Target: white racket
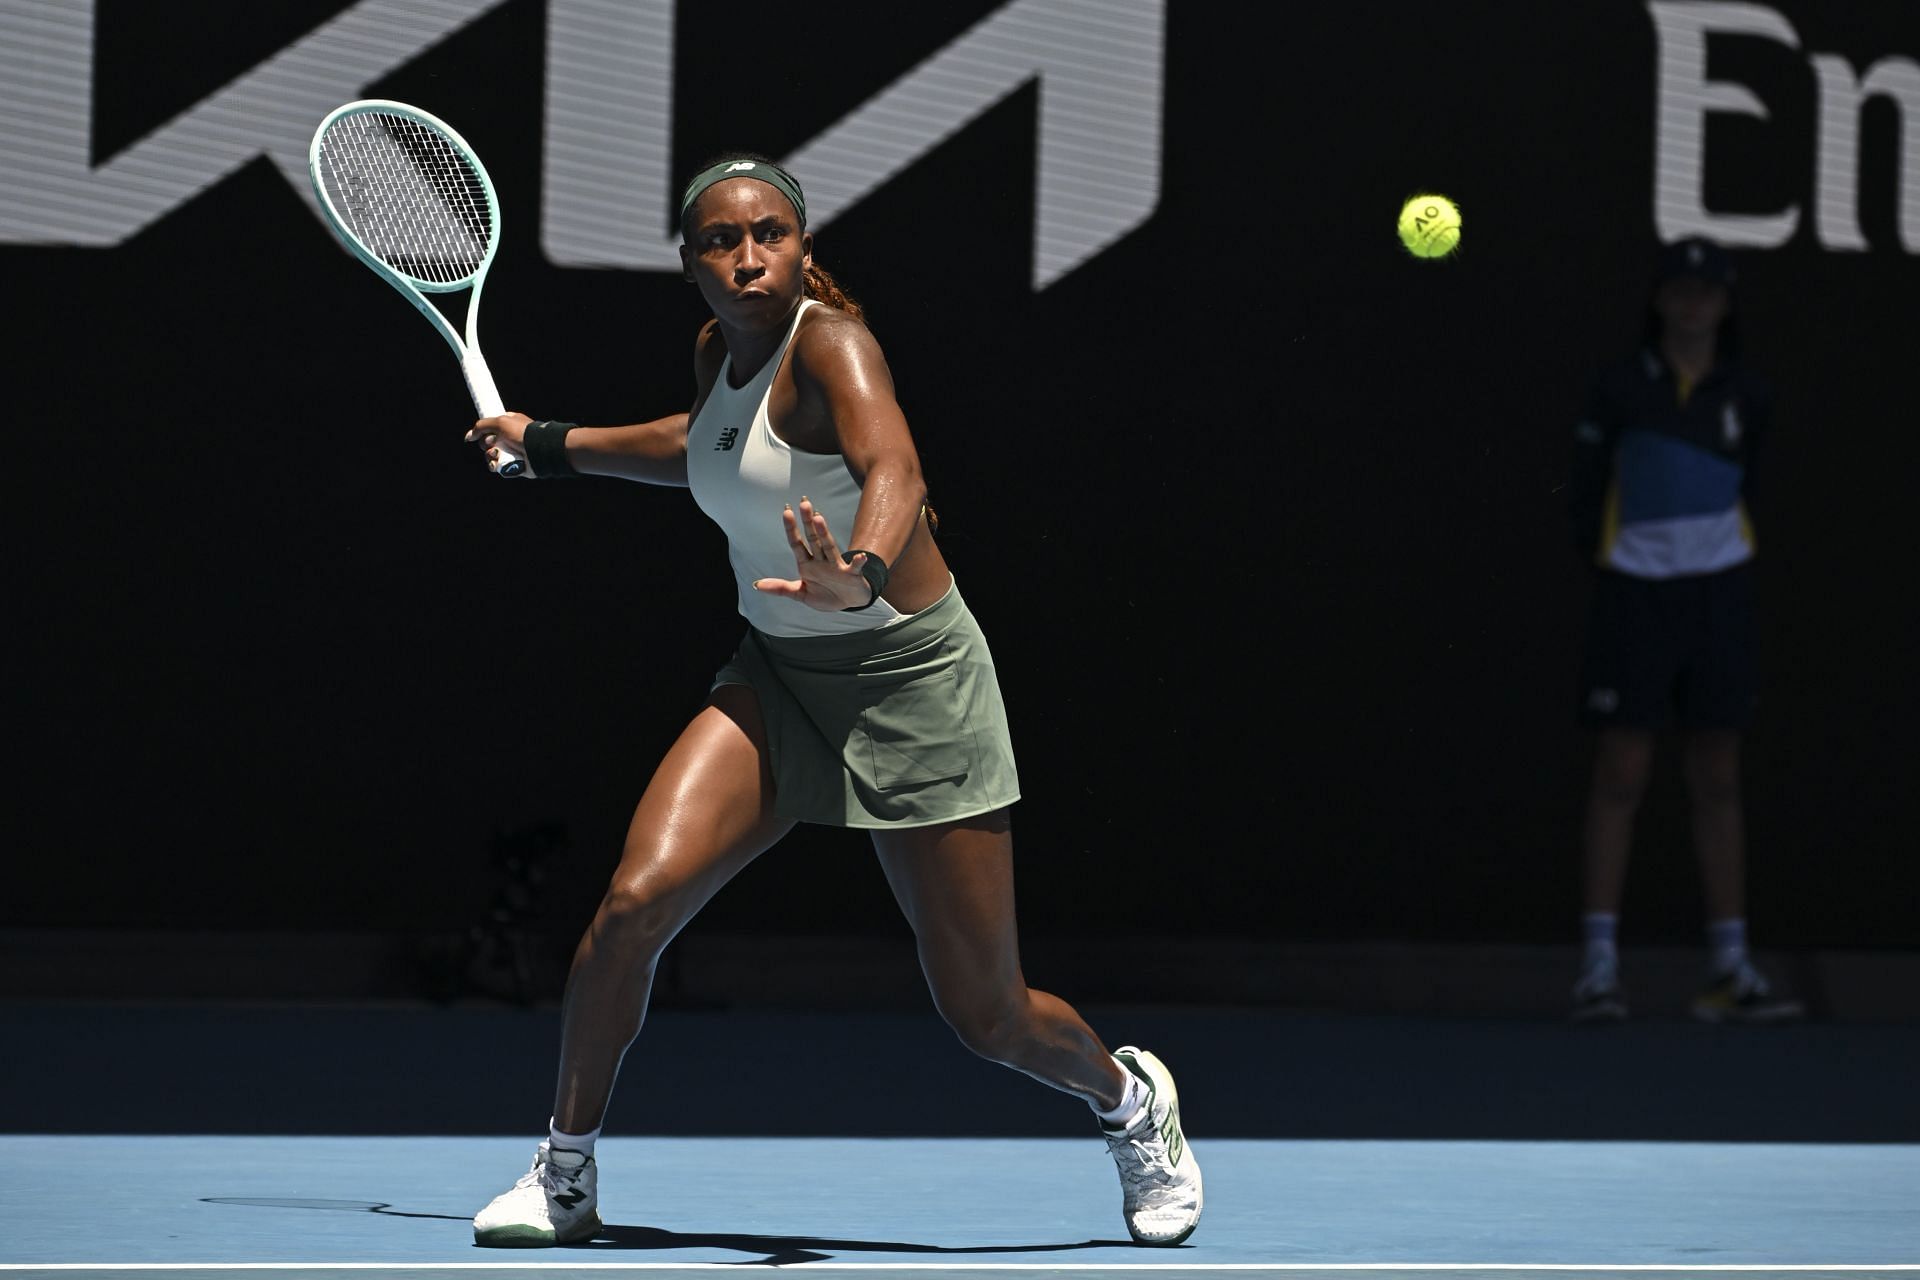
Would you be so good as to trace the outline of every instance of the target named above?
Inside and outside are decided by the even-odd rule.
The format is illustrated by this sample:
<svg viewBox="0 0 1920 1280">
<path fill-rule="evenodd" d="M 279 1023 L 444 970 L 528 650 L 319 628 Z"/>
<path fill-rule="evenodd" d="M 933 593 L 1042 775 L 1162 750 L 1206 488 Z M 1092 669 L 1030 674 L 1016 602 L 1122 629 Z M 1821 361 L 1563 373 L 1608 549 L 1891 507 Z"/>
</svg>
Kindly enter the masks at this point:
<svg viewBox="0 0 1920 1280">
<path fill-rule="evenodd" d="M 472 147 L 444 121 L 416 107 L 390 100 L 366 99 L 347 103 L 330 112 L 317 128 L 309 148 L 309 176 L 326 220 L 344 246 L 420 310 L 453 349 L 480 417 L 499 416 L 505 409 L 479 346 L 477 323 L 480 294 L 500 240 L 500 216 L 494 186 Z M 426 294 L 449 294 L 469 289 L 463 336 Z M 525 469 L 521 460 L 500 453 L 493 469 L 509 477 Z"/>
</svg>

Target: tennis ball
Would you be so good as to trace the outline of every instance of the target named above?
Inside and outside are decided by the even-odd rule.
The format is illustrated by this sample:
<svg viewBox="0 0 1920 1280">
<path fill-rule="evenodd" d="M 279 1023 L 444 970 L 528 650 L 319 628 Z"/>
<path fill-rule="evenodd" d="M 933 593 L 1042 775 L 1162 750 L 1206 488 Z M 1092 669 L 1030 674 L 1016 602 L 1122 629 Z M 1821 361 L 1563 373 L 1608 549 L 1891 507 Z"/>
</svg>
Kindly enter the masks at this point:
<svg viewBox="0 0 1920 1280">
<path fill-rule="evenodd" d="M 1399 215 L 1398 232 L 1401 241 L 1414 256 L 1424 259 L 1445 258 L 1457 248 L 1461 235 L 1461 214 L 1455 203 L 1448 198 L 1439 194 L 1427 193 L 1413 196 L 1405 202 Z"/>
</svg>

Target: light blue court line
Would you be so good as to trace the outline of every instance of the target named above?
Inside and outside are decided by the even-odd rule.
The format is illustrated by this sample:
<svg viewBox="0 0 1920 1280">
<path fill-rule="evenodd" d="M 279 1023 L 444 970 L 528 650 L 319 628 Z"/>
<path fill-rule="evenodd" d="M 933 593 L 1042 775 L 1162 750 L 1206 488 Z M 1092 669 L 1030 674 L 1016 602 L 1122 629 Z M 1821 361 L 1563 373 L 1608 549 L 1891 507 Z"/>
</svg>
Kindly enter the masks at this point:
<svg viewBox="0 0 1920 1280">
<path fill-rule="evenodd" d="M 1192 1140 L 1206 1177 L 1207 1212 L 1196 1235 L 1180 1249 L 1139 1249 L 1124 1238 L 1118 1179 L 1100 1139 L 603 1138 L 598 1147 L 603 1232 L 592 1243 L 550 1252 L 476 1250 L 470 1216 L 526 1169 L 539 1133 L 521 1139 L 421 1137 L 0 1136 L 0 1273 L 120 1275 L 355 1274 L 626 1272 L 642 1275 L 760 1266 L 852 1274 L 1225 1273 L 1498 1276 L 1920 1273 L 1920 1145 L 1759 1144 Z"/>
<path fill-rule="evenodd" d="M 1398 1273 L 1547 1273 L 1614 1274 L 1619 1273 L 1689 1275 L 1699 1273 L 1790 1274 L 1813 1273 L 1920 1273 L 1920 1264 L 1873 1265 L 1869 1264 L 1690 1264 L 1458 1263 L 1282 1263 L 1149 1263 L 1127 1264 L 1081 1263 L 853 1263 L 807 1262 L 783 1265 L 783 1269 L 842 1272 L 992 1271 L 997 1272 L 1090 1272 L 1124 1274 L 1133 1271 L 1315 1273 L 1385 1272 Z M 665 1271 L 738 1270 L 742 1263 L 513 1263 L 278 1262 L 272 1263 L 182 1263 L 60 1264 L 0 1264 L 0 1272 L 101 1272 L 126 1273 L 197 1271 L 223 1272 L 494 1271 Z"/>
</svg>

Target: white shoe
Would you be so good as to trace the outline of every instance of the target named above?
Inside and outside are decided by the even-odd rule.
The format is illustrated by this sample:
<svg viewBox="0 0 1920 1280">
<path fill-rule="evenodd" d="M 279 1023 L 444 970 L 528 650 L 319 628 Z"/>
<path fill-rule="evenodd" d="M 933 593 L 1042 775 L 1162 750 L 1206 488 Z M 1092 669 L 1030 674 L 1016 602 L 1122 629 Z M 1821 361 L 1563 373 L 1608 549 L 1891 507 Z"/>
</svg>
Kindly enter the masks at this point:
<svg viewBox="0 0 1920 1280">
<path fill-rule="evenodd" d="M 1182 1132 L 1177 1092 L 1171 1075 L 1155 1055 L 1129 1045 L 1113 1052 L 1114 1061 L 1147 1084 L 1149 1098 L 1130 1126 L 1122 1130 L 1101 1127 L 1110 1152 L 1116 1162 L 1123 1191 L 1124 1214 L 1131 1237 L 1140 1244 L 1170 1246 L 1184 1242 L 1196 1228 L 1202 1213 L 1202 1175 Z"/>
<path fill-rule="evenodd" d="M 1770 1024 L 1798 1021 L 1806 1015 L 1802 1001 L 1776 995 L 1763 975 L 1749 963 L 1744 963 L 1731 972 L 1717 976 L 1694 1000 L 1692 1010 L 1695 1017 L 1705 1022 Z"/>
<path fill-rule="evenodd" d="M 1616 1022 L 1626 1020 L 1628 1013 L 1626 997 L 1620 981 L 1617 965 L 1610 962 L 1589 963 L 1582 971 L 1573 988 L 1570 1018 L 1576 1022 Z"/>
<path fill-rule="evenodd" d="M 592 1157 L 564 1149 L 554 1150 L 543 1140 L 528 1172 L 520 1177 L 511 1189 L 497 1197 L 473 1219 L 475 1245 L 494 1247 L 539 1247 L 575 1243 L 591 1239 L 602 1227 L 597 1211 L 597 1167 Z"/>
</svg>

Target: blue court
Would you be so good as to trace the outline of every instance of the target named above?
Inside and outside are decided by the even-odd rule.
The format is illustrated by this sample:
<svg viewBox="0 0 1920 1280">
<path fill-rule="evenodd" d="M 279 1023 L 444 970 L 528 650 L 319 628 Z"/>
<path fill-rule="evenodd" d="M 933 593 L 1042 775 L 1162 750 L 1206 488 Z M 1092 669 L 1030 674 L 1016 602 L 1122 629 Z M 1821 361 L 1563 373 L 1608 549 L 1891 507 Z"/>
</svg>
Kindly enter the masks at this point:
<svg viewBox="0 0 1920 1280">
<path fill-rule="evenodd" d="M 1102 1274 L 1229 1271 L 1421 1273 L 1793 1271 L 1819 1269 L 1920 1272 L 1920 1146 L 1194 1140 L 1208 1180 L 1208 1216 L 1189 1245 L 1168 1251 L 1134 1248 L 1119 1231 L 1116 1179 L 1097 1140 L 616 1138 L 601 1142 L 603 1233 L 593 1244 L 554 1251 L 475 1250 L 467 1220 L 527 1158 L 527 1142 L 502 1138 L 16 1136 L 0 1139 L 5 1270 L 129 1274 L 474 1270 L 544 1273 L 602 1269 L 692 1274 L 744 1264 L 893 1273 L 1000 1270 Z"/>
<path fill-rule="evenodd" d="M 0 1002 L 0 1274 L 159 1276 L 622 1272 L 697 1275 L 740 1266 L 883 1275 L 993 1272 L 1103 1276 L 1264 1272 L 1288 1275 L 1668 1275 L 1920 1272 L 1920 1025 L 1837 1023 L 1731 1031 L 1651 1016 L 1601 1033 L 1542 1019 L 1359 1017 L 1257 1009 L 1092 1008 L 1094 1024 L 1159 1047 L 1180 1079 L 1188 1138 L 1206 1176 L 1206 1217 L 1186 1246 L 1148 1250 L 1126 1242 L 1116 1173 L 1081 1104 L 964 1052 L 931 1012 L 658 1011 L 630 1056 L 599 1149 L 602 1232 L 593 1243 L 559 1250 L 478 1250 L 469 1219 L 526 1168 L 542 1130 L 559 1015 L 549 1008 Z"/>
</svg>

